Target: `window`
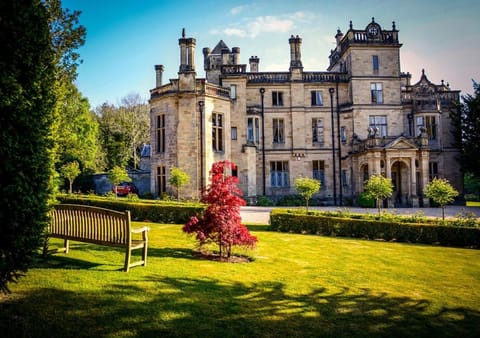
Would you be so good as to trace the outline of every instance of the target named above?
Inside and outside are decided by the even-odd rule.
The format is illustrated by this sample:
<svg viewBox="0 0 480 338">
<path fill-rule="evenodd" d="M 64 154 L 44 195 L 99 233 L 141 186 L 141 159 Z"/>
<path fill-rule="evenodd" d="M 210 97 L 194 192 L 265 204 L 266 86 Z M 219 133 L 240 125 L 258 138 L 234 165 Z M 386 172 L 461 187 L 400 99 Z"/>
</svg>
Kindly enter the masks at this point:
<svg viewBox="0 0 480 338">
<path fill-rule="evenodd" d="M 437 138 L 437 132 L 436 117 L 434 116 L 420 116 L 416 119 L 418 134 L 419 136 L 422 132 L 423 127 L 425 131 L 429 140 L 436 140 Z"/>
<path fill-rule="evenodd" d="M 340 133 L 341 142 L 344 143 L 348 142 L 347 141 L 346 131 L 346 127 L 345 126 L 341 126 Z"/>
<path fill-rule="evenodd" d="M 283 143 L 285 142 L 284 135 L 284 120 L 282 119 L 273 119 L 273 143 Z"/>
<path fill-rule="evenodd" d="M 283 93 L 281 92 L 273 91 L 272 94 L 272 105 L 275 106 L 283 106 Z"/>
<path fill-rule="evenodd" d="M 436 162 L 429 162 L 429 178 L 431 182 L 433 179 L 434 178 L 438 178 L 438 163 Z"/>
<path fill-rule="evenodd" d="M 219 152 L 223 151 L 223 115 L 214 113 L 212 115 L 212 147 L 214 151 Z"/>
<path fill-rule="evenodd" d="M 320 91 L 311 91 L 311 105 L 314 106 L 321 106 L 323 105 L 323 101 L 322 92 Z"/>
<path fill-rule="evenodd" d="M 437 138 L 437 129 L 436 120 L 435 116 L 426 116 L 425 119 L 425 125 L 429 141 L 430 140 L 436 140 Z"/>
<path fill-rule="evenodd" d="M 373 55 L 372 57 L 372 61 L 373 71 L 375 74 L 378 73 L 379 69 L 379 64 L 378 55 Z"/>
<path fill-rule="evenodd" d="M 378 104 L 383 103 L 383 96 L 382 83 L 371 83 L 371 97 L 372 103 L 376 103 Z"/>
<path fill-rule="evenodd" d="M 165 114 L 160 114 L 162 115 L 157 115 L 157 128 L 156 147 L 156 151 L 160 153 L 164 153 L 165 151 Z"/>
<path fill-rule="evenodd" d="M 234 100 L 237 98 L 237 86 L 232 84 L 231 86 L 230 84 L 230 97 L 233 101 Z"/>
<path fill-rule="evenodd" d="M 247 119 L 247 143 L 255 144 L 258 145 L 259 143 L 259 118 L 255 117 L 251 117 Z"/>
<path fill-rule="evenodd" d="M 274 162 L 270 162 L 270 182 L 272 187 L 288 187 L 289 185 L 289 178 L 288 161 L 272 161 Z"/>
<path fill-rule="evenodd" d="M 370 116 L 369 119 L 369 127 L 373 129 L 374 131 L 374 135 L 378 137 L 382 137 L 387 136 L 387 117 L 385 116 Z"/>
<path fill-rule="evenodd" d="M 320 189 L 325 189 L 325 165 L 323 160 L 315 160 L 313 161 L 312 162 L 312 169 L 313 169 L 312 173 L 312 177 L 315 179 L 319 180 L 321 183 Z"/>
<path fill-rule="evenodd" d="M 164 166 L 160 166 L 158 167 L 157 168 L 157 192 L 158 196 L 160 196 L 165 193 L 166 193 L 166 167 Z"/>
<path fill-rule="evenodd" d="M 237 127 L 231 127 L 231 140 L 237 140 Z"/>
<path fill-rule="evenodd" d="M 312 142 L 315 143 L 323 144 L 324 140 L 324 130 L 323 119 L 317 118 L 313 118 L 312 121 Z"/>
<path fill-rule="evenodd" d="M 347 187 L 348 186 L 347 177 L 347 170 L 342 170 L 341 173 L 341 181 L 343 182 L 341 182 L 344 187 Z"/>
</svg>

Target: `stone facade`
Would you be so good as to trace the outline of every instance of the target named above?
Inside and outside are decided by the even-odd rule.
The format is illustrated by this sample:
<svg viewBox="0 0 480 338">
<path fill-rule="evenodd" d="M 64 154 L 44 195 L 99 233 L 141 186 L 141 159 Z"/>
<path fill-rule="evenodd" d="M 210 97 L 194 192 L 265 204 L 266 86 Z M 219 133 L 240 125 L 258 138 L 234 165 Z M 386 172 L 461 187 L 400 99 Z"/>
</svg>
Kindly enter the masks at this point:
<svg viewBox="0 0 480 338">
<path fill-rule="evenodd" d="M 363 29 L 354 29 L 352 23 L 345 35 L 338 29 L 336 36 L 337 45 L 330 55 L 330 64 L 327 71 L 304 72 L 301 58 L 301 37 L 292 35 L 289 40 L 291 61 L 287 72 L 259 72 L 260 60 L 256 55 L 249 58 L 249 66 L 240 63 L 240 47 L 230 49 L 222 39 L 214 49 L 203 48 L 205 78 L 197 78 L 194 59 L 195 38 L 179 38 L 181 61 L 177 79 L 173 79 L 167 84 L 161 84 L 163 65 L 155 65 L 157 84 L 151 91 L 152 160 L 151 165 L 151 189 L 155 196 L 171 190 L 168 185 L 169 169 L 174 166 L 182 168 L 191 177 L 191 185 L 182 190 L 184 197 L 198 197 L 201 190 L 208 184 L 209 170 L 213 162 L 228 159 L 236 163 L 240 186 L 245 196 L 252 199 L 260 195 L 275 197 L 294 193 L 293 184 L 298 176 L 314 177 L 322 181 L 322 187 L 316 198 L 325 204 L 342 204 L 354 201 L 363 190 L 363 183 L 370 175 L 381 173 L 392 179 L 396 190 L 388 204 L 392 206 L 427 206 L 429 201 L 422 199 L 424 185 L 434 176 L 445 177 L 461 192 L 463 183 L 457 160 L 459 150 L 455 147 L 450 128 L 449 111 L 459 99 L 459 91 L 451 90 L 448 85 L 431 83 L 423 72 L 419 82 L 411 85 L 411 74 L 401 72 L 398 33 L 394 22 L 391 29 L 385 29 L 373 20 Z"/>
</svg>

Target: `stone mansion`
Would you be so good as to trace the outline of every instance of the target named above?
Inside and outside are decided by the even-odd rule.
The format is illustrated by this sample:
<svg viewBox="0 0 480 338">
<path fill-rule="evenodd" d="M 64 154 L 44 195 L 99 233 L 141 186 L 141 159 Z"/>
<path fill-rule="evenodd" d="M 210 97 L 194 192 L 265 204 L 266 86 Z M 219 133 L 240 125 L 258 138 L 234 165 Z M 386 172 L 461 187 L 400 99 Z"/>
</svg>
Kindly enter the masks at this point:
<svg viewBox="0 0 480 338">
<path fill-rule="evenodd" d="M 183 197 L 199 197 L 201 190 L 209 184 L 209 171 L 213 162 L 227 159 L 238 165 L 232 174 L 238 176 L 244 197 L 254 200 L 258 196 L 268 196 L 274 198 L 295 193 L 294 182 L 297 177 L 312 177 L 321 181 L 321 189 L 315 197 L 325 204 L 338 205 L 354 202 L 370 175 L 380 173 L 393 180 L 394 190 L 389 206 L 428 206 L 428 200 L 423 198 L 422 188 L 434 177 L 447 178 L 458 191 L 463 191 L 463 178 L 458 161 L 459 150 L 455 146 L 449 112 L 460 95 L 459 91 L 450 89 L 448 84 L 430 82 L 423 70 L 420 81 L 412 85 L 410 73 L 401 72 L 399 32 L 394 23 L 388 30 L 373 19 L 363 28 L 356 30 L 351 22 L 345 34 L 337 29 L 335 49 L 330 52 L 328 70 L 304 72 L 301 55 L 302 38 L 292 35 L 288 40 L 290 47 L 290 64 L 287 72 L 260 72 L 260 59 L 256 56 L 249 57 L 249 66 L 240 62 L 240 47 L 229 48 L 222 40 L 212 49 L 203 47 L 203 66 L 206 76 L 198 79 L 195 61 L 196 39 L 185 37 L 185 30 L 179 40 L 180 58 L 178 77 L 162 84 L 163 65 L 156 65 L 156 88 L 151 90 L 151 190 L 155 196 L 174 190 L 168 185 L 169 168 L 179 167 L 190 175 L 190 184 L 181 190 Z"/>
</svg>

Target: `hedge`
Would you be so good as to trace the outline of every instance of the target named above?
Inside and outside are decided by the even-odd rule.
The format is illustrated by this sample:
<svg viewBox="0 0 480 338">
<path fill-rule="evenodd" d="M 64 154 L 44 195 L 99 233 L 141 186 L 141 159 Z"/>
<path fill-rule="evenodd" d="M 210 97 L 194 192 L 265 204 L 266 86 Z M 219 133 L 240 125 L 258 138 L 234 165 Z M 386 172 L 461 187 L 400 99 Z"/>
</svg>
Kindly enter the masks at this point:
<svg viewBox="0 0 480 338">
<path fill-rule="evenodd" d="M 382 221 L 371 219 L 356 219 L 340 217 L 335 217 L 317 214 L 307 214 L 291 210 L 274 209 L 270 214 L 270 229 L 275 231 L 313 234 L 329 236 L 335 236 L 381 240 L 413 243 L 434 244 L 445 246 L 451 246 L 477 248 L 480 246 L 480 229 L 469 227 L 457 227 L 439 224 L 427 223 L 404 223 L 396 221 Z"/>
<path fill-rule="evenodd" d="M 191 216 L 202 213 L 205 209 L 205 205 L 198 203 L 187 203 L 168 201 L 169 202 L 159 201 L 151 201 L 120 199 L 114 199 L 91 196 L 59 195 L 56 199 L 61 203 L 78 204 L 95 206 L 120 211 L 130 210 L 132 220 L 137 221 L 148 221 L 162 223 L 184 224 L 188 222 Z"/>
</svg>

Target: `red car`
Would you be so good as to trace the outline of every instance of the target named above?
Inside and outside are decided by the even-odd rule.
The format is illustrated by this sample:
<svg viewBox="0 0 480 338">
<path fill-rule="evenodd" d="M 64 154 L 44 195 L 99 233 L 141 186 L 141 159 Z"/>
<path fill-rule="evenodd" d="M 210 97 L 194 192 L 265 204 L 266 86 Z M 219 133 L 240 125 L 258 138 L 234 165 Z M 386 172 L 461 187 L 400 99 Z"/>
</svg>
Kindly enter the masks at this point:
<svg viewBox="0 0 480 338">
<path fill-rule="evenodd" d="M 138 189 L 133 183 L 129 182 L 123 182 L 118 185 L 117 186 L 117 196 L 126 196 L 130 193 L 139 195 L 138 194 Z M 113 187 L 112 190 L 115 194 L 115 187 Z"/>
</svg>

